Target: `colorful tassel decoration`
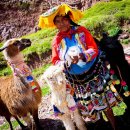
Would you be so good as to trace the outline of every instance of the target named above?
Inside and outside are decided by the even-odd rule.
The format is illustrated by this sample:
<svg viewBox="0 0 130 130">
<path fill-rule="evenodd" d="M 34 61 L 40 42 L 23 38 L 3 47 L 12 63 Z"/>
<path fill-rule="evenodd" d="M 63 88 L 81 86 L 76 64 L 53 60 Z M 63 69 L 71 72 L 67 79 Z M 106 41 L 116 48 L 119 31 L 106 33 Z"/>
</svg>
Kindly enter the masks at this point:
<svg viewBox="0 0 130 130">
<path fill-rule="evenodd" d="M 121 82 L 121 86 L 122 86 L 125 92 L 124 91 L 124 95 L 127 97 L 130 96 L 130 91 L 128 91 L 128 87 L 125 81 L 122 80 Z"/>
<path fill-rule="evenodd" d="M 116 81 L 115 79 L 115 84 L 118 85 L 120 84 L 120 80 L 118 78 Z"/>
<path fill-rule="evenodd" d="M 112 91 L 116 93 L 117 91 L 114 86 L 115 85 L 111 84 L 110 87 Z"/>
<path fill-rule="evenodd" d="M 57 116 L 61 114 L 62 115 L 65 113 L 60 112 L 60 110 L 54 105 L 53 104 L 54 115 Z"/>
<path fill-rule="evenodd" d="M 38 90 L 38 87 L 36 86 L 32 86 L 32 90 L 35 92 L 39 91 Z"/>
<path fill-rule="evenodd" d="M 111 69 L 110 72 L 111 75 L 114 75 L 115 73 L 115 71 Z"/>
<path fill-rule="evenodd" d="M 124 91 L 128 91 L 128 86 L 126 85 L 127 86 L 123 86 Z"/>
<path fill-rule="evenodd" d="M 126 86 L 126 82 L 122 80 L 121 82 L 121 86 Z"/>
<path fill-rule="evenodd" d="M 117 77 L 117 75 L 115 75 L 115 71 L 114 70 L 110 70 L 111 77 L 110 75 L 110 77 L 112 80 L 113 85 L 119 85 L 120 83 L 120 81 Z"/>
<path fill-rule="evenodd" d="M 130 92 L 129 91 L 125 91 L 127 92 L 124 92 L 124 94 L 126 97 L 130 96 Z"/>
<path fill-rule="evenodd" d="M 30 75 L 26 77 L 27 81 L 32 88 L 33 91 L 36 92 L 38 91 L 38 88 L 35 82 L 34 83 L 34 78 Z"/>
</svg>

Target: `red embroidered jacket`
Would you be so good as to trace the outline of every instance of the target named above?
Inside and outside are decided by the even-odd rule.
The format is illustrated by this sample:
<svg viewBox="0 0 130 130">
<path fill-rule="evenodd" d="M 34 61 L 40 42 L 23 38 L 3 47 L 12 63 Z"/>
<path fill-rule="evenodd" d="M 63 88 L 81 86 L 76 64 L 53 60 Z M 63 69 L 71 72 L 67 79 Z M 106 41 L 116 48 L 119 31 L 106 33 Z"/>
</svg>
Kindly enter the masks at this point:
<svg viewBox="0 0 130 130">
<path fill-rule="evenodd" d="M 59 55 L 58 53 L 58 49 L 62 39 L 65 37 L 70 37 L 70 39 L 72 34 L 76 34 L 76 32 L 79 36 L 80 33 L 84 33 L 84 39 L 84 43 L 83 42 L 83 40 L 80 39 L 81 42 L 85 48 L 86 50 L 90 49 L 90 48 L 94 50 L 95 53 L 94 54 L 91 58 L 91 60 L 95 58 L 98 54 L 98 48 L 92 36 L 88 30 L 84 27 L 82 26 L 77 26 L 79 27 L 75 30 L 72 30 L 67 33 L 59 32 L 54 39 L 52 43 L 52 63 L 55 64 L 59 61 L 60 61 Z M 78 37 L 80 38 L 80 36 Z"/>
</svg>

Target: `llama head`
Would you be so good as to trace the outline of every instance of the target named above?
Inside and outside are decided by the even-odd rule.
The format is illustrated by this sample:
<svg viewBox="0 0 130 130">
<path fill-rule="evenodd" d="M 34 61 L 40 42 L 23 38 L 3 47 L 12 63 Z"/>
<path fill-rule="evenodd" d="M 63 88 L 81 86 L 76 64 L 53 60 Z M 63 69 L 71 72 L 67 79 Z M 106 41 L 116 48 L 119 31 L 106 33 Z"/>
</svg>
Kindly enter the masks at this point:
<svg viewBox="0 0 130 130">
<path fill-rule="evenodd" d="M 73 46 L 69 48 L 67 53 L 65 57 L 68 65 L 69 67 L 71 64 L 72 63 L 77 63 L 79 59 L 79 55 L 80 49 L 78 47 L 74 46 Z"/>
<path fill-rule="evenodd" d="M 78 57 L 79 58 L 80 49 L 76 46 L 73 46 L 69 48 L 68 51 L 68 55 L 73 59 L 75 58 L 73 57 Z"/>
<path fill-rule="evenodd" d="M 63 68 L 58 65 L 54 65 L 56 66 L 50 66 L 44 73 L 41 78 L 43 80 L 44 79 L 52 90 L 57 89 L 59 88 L 57 87 L 63 87 L 61 86 L 65 85 L 66 81 L 65 74 L 63 72 Z"/>
<path fill-rule="evenodd" d="M 120 34 L 120 33 L 121 32 L 117 33 L 118 34 L 114 36 L 110 36 L 106 33 L 103 33 L 103 36 L 99 43 L 99 48 L 106 53 L 107 59 L 111 60 L 114 64 L 115 63 L 120 62 L 123 57 L 123 59 L 125 58 L 124 53 L 123 47 L 118 39 L 118 38 Z"/>
<path fill-rule="evenodd" d="M 108 49 L 112 49 L 110 50 L 115 49 L 121 48 L 120 43 L 120 41 L 118 39 L 120 34 L 120 30 L 115 36 L 109 36 L 109 34 L 104 32 L 102 35 L 102 38 L 99 43 L 99 47 L 101 47 L 101 50 L 106 50 L 107 52 Z"/>
<path fill-rule="evenodd" d="M 3 51 L 5 56 L 12 57 L 16 56 L 19 52 L 30 46 L 31 46 L 31 41 L 28 39 L 24 39 L 12 38 L 14 39 L 10 39 L 5 42 L 3 46 L 3 47 L 0 48 L 0 51 Z"/>
<path fill-rule="evenodd" d="M 75 46 L 73 46 L 69 48 L 66 56 L 66 59 L 69 65 L 72 63 L 78 63 L 79 60 L 81 60 L 85 62 L 86 61 L 85 56 L 79 47 Z"/>
</svg>

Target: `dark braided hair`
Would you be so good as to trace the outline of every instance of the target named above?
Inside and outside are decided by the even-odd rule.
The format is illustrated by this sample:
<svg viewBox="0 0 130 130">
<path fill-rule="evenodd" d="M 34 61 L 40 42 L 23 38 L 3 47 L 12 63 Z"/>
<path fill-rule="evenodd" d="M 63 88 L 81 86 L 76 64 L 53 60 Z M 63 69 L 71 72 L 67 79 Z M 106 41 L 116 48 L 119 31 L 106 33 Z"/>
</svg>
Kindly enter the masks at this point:
<svg viewBox="0 0 130 130">
<path fill-rule="evenodd" d="M 74 26 L 81 26 L 77 24 L 78 23 L 73 22 L 71 18 L 70 19 L 71 12 L 69 12 L 64 16 L 70 20 L 70 24 Z"/>
<path fill-rule="evenodd" d="M 69 19 L 70 20 L 70 24 L 73 26 L 81 26 L 71 20 L 70 16 L 71 14 L 71 12 L 68 12 L 64 17 Z M 53 21 L 55 24 L 55 21 L 56 15 Z"/>
</svg>

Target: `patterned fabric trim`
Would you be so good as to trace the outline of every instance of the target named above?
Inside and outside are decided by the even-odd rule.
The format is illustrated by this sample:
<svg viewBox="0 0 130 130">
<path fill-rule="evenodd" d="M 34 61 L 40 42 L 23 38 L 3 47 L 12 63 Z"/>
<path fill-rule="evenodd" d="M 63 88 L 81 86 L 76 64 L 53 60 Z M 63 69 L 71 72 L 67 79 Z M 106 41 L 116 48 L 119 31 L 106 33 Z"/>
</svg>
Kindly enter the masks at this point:
<svg viewBox="0 0 130 130">
<path fill-rule="evenodd" d="M 96 63 L 94 65 L 91 70 L 82 75 L 74 75 L 66 74 L 66 77 L 71 86 L 74 88 L 74 97 L 77 101 L 77 106 L 80 110 L 83 117 L 85 118 L 87 117 L 91 119 L 91 121 L 94 121 L 99 120 L 100 116 L 100 112 L 105 110 L 110 107 L 113 107 L 117 105 L 121 102 L 123 101 L 119 94 L 118 93 L 115 88 L 115 85 L 120 84 L 120 82 L 114 82 L 120 79 L 115 79 L 110 72 L 110 69 L 107 68 L 106 62 L 102 60 L 102 53 L 97 59 Z"/>
</svg>

